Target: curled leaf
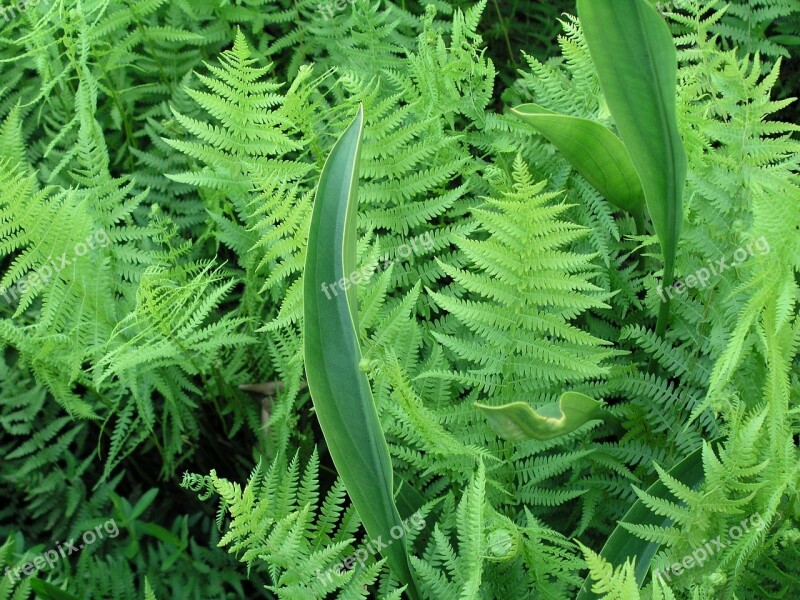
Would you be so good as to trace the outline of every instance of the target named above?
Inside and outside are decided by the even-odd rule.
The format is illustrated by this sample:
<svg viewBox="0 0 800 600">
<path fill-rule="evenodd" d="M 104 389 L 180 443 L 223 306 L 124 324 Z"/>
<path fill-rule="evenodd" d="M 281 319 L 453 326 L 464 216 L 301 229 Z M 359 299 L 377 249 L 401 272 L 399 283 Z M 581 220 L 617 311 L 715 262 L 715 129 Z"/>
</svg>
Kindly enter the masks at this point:
<svg viewBox="0 0 800 600">
<path fill-rule="evenodd" d="M 569 433 L 591 420 L 605 418 L 607 413 L 603 408 L 603 403 L 578 392 L 564 392 L 558 402 L 549 404 L 535 410 L 526 402 L 515 402 L 500 406 L 490 406 L 478 403 L 474 405 L 481 410 L 487 418 L 493 430 L 502 438 L 510 441 L 541 440 L 549 440 Z"/>
<path fill-rule="evenodd" d="M 575 170 L 579 173 L 610 202 L 621 209 L 638 216 L 643 214 L 645 202 L 641 182 L 630 156 L 622 141 L 607 128 L 600 124 L 586 119 L 557 114 L 535 104 L 525 104 L 511 109 L 520 119 L 534 127 L 539 133 L 554 145 Z"/>
</svg>

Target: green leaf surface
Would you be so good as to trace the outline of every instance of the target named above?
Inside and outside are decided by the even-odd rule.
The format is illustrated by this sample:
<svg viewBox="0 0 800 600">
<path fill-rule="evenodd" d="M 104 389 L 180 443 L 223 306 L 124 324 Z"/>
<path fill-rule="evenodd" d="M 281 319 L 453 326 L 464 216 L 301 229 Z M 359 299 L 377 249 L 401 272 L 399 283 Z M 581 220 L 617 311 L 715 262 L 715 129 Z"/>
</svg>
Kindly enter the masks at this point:
<svg viewBox="0 0 800 600">
<path fill-rule="evenodd" d="M 570 433 L 590 420 L 603 418 L 603 403 L 577 392 L 564 392 L 558 402 L 546 405 L 536 410 L 524 402 L 515 402 L 500 406 L 492 406 L 476 403 L 475 406 L 481 410 L 498 436 L 509 441 L 548 440 Z"/>
<path fill-rule="evenodd" d="M 661 544 L 642 540 L 619 524 L 614 530 L 599 554 L 615 567 L 622 566 L 628 559 L 635 559 L 635 575 L 637 583 L 641 586 L 649 570 L 652 560 Z M 697 488 L 702 482 L 704 478 L 702 459 L 702 449 L 699 448 L 672 468 L 668 474 L 691 488 Z M 668 527 L 674 522 L 668 517 L 657 515 L 648 508 L 641 500 L 636 500 L 621 521 L 628 524 Z M 671 495 L 665 484 L 660 479 L 647 489 L 646 495 L 669 499 Z M 601 596 L 591 590 L 592 584 L 588 576 L 575 600 L 598 600 Z"/>
<path fill-rule="evenodd" d="M 30 581 L 31 590 L 35 592 L 37 599 L 44 600 L 78 600 L 77 597 L 46 581 L 38 578 L 32 578 Z"/>
<path fill-rule="evenodd" d="M 539 133 L 554 145 L 575 170 L 579 173 L 610 202 L 619 208 L 632 214 L 641 215 L 644 210 L 644 194 L 639 177 L 628 152 L 621 140 L 603 125 L 587 119 L 558 114 L 532 103 L 522 105 L 511 109 L 520 119 L 534 127 Z"/>
<path fill-rule="evenodd" d="M 304 277 L 305 361 L 308 385 L 318 420 L 334 464 L 371 539 L 392 540 L 391 528 L 403 526 L 393 495 L 393 474 L 391 460 L 367 378 L 359 368 L 361 353 L 357 337 L 357 300 L 354 286 L 343 284 L 348 293 L 331 294 L 330 287 L 348 278 L 356 269 L 356 227 L 358 170 L 364 110 L 360 107 L 356 118 L 333 147 L 320 176 L 311 222 Z M 382 552 L 397 580 L 408 585 L 407 592 L 411 598 L 419 598 L 409 561 L 405 537 L 393 541 Z"/>
<path fill-rule="evenodd" d="M 663 287 L 672 285 L 675 258 L 682 222 L 682 198 L 686 177 L 687 161 L 682 141 L 678 132 L 676 110 L 677 54 L 669 28 L 656 10 L 644 0 L 578 0 L 577 4 L 580 21 L 609 109 L 640 178 L 649 212 L 664 255 Z M 668 303 L 662 303 L 657 330 L 663 333 L 668 315 Z"/>
</svg>

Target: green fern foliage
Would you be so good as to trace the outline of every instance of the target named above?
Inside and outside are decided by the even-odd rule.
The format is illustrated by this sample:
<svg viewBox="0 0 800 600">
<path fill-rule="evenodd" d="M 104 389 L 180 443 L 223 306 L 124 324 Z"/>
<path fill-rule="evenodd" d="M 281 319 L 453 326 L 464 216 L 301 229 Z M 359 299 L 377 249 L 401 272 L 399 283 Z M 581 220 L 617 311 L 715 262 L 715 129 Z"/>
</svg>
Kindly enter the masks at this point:
<svg viewBox="0 0 800 600">
<path fill-rule="evenodd" d="M 469 331 L 469 335 L 436 334 L 436 339 L 472 367 L 456 376 L 459 382 L 483 390 L 492 401 L 507 402 L 523 399 L 539 403 L 567 382 L 576 383 L 601 377 L 608 373 L 607 359 L 615 355 L 606 342 L 576 328 L 571 322 L 582 313 L 592 309 L 606 308 L 608 296 L 592 282 L 592 256 L 566 251 L 570 242 L 585 236 L 586 230 L 558 218 L 569 206 L 555 203 L 556 194 L 543 193 L 544 183 L 534 183 L 522 159 L 518 157 L 514 163 L 513 183 L 472 213 L 487 239 L 457 239 L 458 247 L 470 260 L 470 270 L 441 265 L 445 273 L 479 300 L 462 299 L 431 291 L 431 296 Z"/>
<path fill-rule="evenodd" d="M 251 569 L 264 570 L 272 583 L 267 587 L 280 598 L 320 597 L 335 591 L 337 597 L 365 598 L 364 589 L 375 581 L 383 561 L 366 564 L 362 553 L 354 554 L 356 548 L 354 535 L 361 526 L 354 511 L 343 507 L 345 488 L 338 479 L 323 498 L 319 488 L 319 460 L 315 451 L 301 474 L 297 456 L 284 468 L 276 461 L 266 470 L 259 464 L 244 487 L 217 477 L 215 473 L 203 477 L 186 474 L 182 485 L 209 498 L 212 494 L 221 496 L 217 523 L 226 523 L 226 531 L 219 544 L 226 547 Z M 354 569 L 352 556 L 359 557 L 361 568 Z"/>
<path fill-rule="evenodd" d="M 569 2 L 249 0 L 11 0 L 0 4 L 0 493 L 0 598 L 242 600 L 246 598 L 403 600 L 409 593 L 385 563 L 382 544 L 404 542 L 423 599 L 678 600 L 788 598 L 800 588 L 800 318 L 800 165 L 798 0 L 647 0 L 668 24 L 678 53 L 677 118 L 688 164 L 674 285 L 664 288 L 658 240 L 647 218 L 638 224 L 591 185 L 554 146 L 513 115 L 509 107 L 530 103 L 617 131 L 577 16 Z M 320 173 L 333 145 L 361 105 L 365 116 L 356 213 L 356 273 L 324 289 L 357 298 L 360 362 L 389 452 L 402 528 L 370 539 L 337 471 L 308 390 L 304 360 L 304 273 L 310 221 Z M 524 403 L 544 419 L 565 391 L 601 404 L 605 414 L 549 439 L 503 440 L 476 406 Z M 651 560 L 613 561 L 602 550 L 614 529 L 658 547 Z M 702 457 L 702 482 L 691 488 L 669 472 L 689 455 Z M 671 328 L 657 336 L 655 323 L 665 298 L 670 298 Z M 77 549 L 50 564 L 35 561 L 68 541 Z M 653 520 L 623 518 L 636 501 Z M 647 493 L 659 481 L 665 494 Z"/>
</svg>

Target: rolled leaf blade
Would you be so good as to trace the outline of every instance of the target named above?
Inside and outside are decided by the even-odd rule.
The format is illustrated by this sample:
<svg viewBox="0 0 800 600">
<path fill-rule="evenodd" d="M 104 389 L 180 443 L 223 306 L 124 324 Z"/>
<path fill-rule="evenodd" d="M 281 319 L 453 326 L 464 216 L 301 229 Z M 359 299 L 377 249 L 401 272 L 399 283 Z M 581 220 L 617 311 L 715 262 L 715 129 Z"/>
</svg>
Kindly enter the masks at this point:
<svg viewBox="0 0 800 600">
<path fill-rule="evenodd" d="M 526 402 L 515 402 L 500 406 L 492 406 L 476 403 L 476 407 L 483 412 L 492 428 L 499 437 L 509 441 L 548 440 L 570 433 L 590 420 L 602 418 L 603 403 L 577 392 L 564 392 L 558 402 L 547 405 L 535 410 Z"/>
<path fill-rule="evenodd" d="M 552 143 L 572 166 L 579 173 L 612 204 L 632 214 L 639 215 L 644 211 L 644 194 L 639 176 L 628 152 L 621 140 L 607 128 L 600 124 L 586 119 L 557 114 L 535 104 L 525 104 L 511 109 L 514 114 L 533 127 L 545 138 Z"/>
<path fill-rule="evenodd" d="M 656 10 L 644 0 L 577 0 L 578 14 L 592 59 L 596 67 L 608 107 L 641 180 L 646 202 L 664 257 L 663 287 L 672 285 L 675 258 L 682 222 L 682 196 L 686 179 L 687 161 L 683 144 L 678 131 L 676 110 L 677 54 L 669 28 Z M 657 332 L 663 333 L 668 315 L 668 303 L 662 303 Z"/>
<path fill-rule="evenodd" d="M 403 527 L 393 495 L 393 474 L 390 454 L 381 426 L 369 384 L 364 373 L 359 368 L 361 353 L 357 337 L 357 311 L 355 287 L 342 294 L 331 287 L 349 276 L 356 268 L 356 226 L 358 170 L 363 124 L 363 110 L 360 106 L 357 116 L 334 146 L 322 170 L 313 208 L 304 276 L 304 352 L 308 386 L 320 426 L 334 464 L 370 538 L 389 539 L 393 527 Z M 416 600 L 419 596 L 409 562 L 405 537 L 388 545 L 382 552 L 396 578 L 408 586 L 407 594 Z"/>
</svg>

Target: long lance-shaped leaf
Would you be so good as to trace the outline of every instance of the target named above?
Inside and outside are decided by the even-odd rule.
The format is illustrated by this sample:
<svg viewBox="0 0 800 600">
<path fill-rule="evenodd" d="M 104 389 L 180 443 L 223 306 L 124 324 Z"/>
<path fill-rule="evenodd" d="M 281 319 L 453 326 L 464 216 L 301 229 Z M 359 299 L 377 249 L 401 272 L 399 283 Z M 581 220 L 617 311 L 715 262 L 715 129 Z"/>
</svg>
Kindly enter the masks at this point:
<svg viewBox="0 0 800 600">
<path fill-rule="evenodd" d="M 357 116 L 332 149 L 320 176 L 311 222 L 304 278 L 304 345 L 307 382 L 320 426 L 334 464 L 371 539 L 392 539 L 393 527 L 403 527 L 393 496 L 393 473 L 390 455 L 366 375 L 359 369 L 361 354 L 357 336 L 357 306 L 354 286 L 346 294 L 339 291 L 349 286 L 349 277 L 356 269 L 356 225 L 358 169 L 363 123 L 363 110 L 360 106 Z M 419 596 L 409 562 L 405 537 L 393 541 L 382 552 L 397 579 L 408 586 L 407 594 L 417 600 Z"/>
<path fill-rule="evenodd" d="M 617 419 L 603 408 L 603 403 L 577 392 L 564 392 L 558 402 L 549 404 L 535 410 L 526 402 L 515 402 L 500 406 L 491 406 L 478 403 L 474 405 L 483 412 L 492 428 L 498 436 L 508 441 L 547 440 L 562 436 L 573 431 L 587 422 L 596 419 L 604 419 L 615 425 L 619 423 Z"/>
<path fill-rule="evenodd" d="M 534 127 L 542 136 L 552 143 L 580 174 L 611 203 L 635 216 L 638 224 L 642 222 L 645 202 L 641 182 L 628 152 L 621 140 L 612 132 L 601 124 L 585 119 L 555 113 L 535 104 L 525 104 L 511 109 L 520 119 Z"/>
<path fill-rule="evenodd" d="M 578 13 L 592 59 L 597 69 L 601 85 L 612 116 L 641 180 L 648 209 L 664 255 L 664 288 L 672 284 L 676 251 L 682 223 L 682 196 L 686 178 L 687 162 L 684 148 L 678 131 L 676 111 L 677 55 L 669 28 L 655 9 L 644 0 L 577 0 Z M 657 332 L 663 334 L 669 314 L 669 304 L 664 302 L 659 313 Z"/>
<path fill-rule="evenodd" d="M 615 567 L 623 565 L 627 560 L 635 558 L 635 575 L 637 583 L 641 586 L 649 570 L 652 560 L 659 548 L 660 544 L 643 540 L 619 524 L 612 533 L 599 554 Z M 702 483 L 704 476 L 701 447 L 671 469 L 667 474 L 690 488 L 696 488 Z M 622 523 L 658 527 L 669 527 L 674 523 L 669 517 L 656 515 L 641 500 L 637 500 L 622 519 Z M 646 494 L 654 497 L 667 498 L 671 495 L 666 485 L 660 479 L 647 489 Z M 575 600 L 594 600 L 600 598 L 600 595 L 592 591 L 591 580 L 588 576 Z"/>
</svg>

